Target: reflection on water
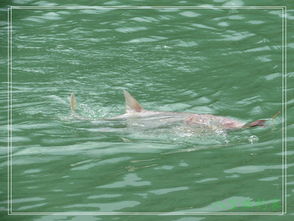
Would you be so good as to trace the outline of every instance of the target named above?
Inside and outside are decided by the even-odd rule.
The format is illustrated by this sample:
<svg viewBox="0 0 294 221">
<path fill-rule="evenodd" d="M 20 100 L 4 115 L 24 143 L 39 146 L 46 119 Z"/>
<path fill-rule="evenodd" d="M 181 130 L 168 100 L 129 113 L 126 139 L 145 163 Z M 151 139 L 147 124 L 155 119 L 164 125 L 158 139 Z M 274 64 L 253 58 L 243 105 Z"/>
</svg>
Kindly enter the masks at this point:
<svg viewBox="0 0 294 221">
<path fill-rule="evenodd" d="M 268 209 L 271 209 L 278 206 L 275 204 L 281 200 L 275 200 L 259 201 L 255 201 L 248 197 L 243 197 L 235 196 L 237 197 L 232 197 L 219 201 L 215 202 L 211 204 L 206 207 L 201 208 L 197 209 L 189 210 L 185 210 L 188 211 L 226 211 L 242 207 L 249 208 L 260 206 L 262 206 L 264 205 L 268 207 Z"/>
</svg>

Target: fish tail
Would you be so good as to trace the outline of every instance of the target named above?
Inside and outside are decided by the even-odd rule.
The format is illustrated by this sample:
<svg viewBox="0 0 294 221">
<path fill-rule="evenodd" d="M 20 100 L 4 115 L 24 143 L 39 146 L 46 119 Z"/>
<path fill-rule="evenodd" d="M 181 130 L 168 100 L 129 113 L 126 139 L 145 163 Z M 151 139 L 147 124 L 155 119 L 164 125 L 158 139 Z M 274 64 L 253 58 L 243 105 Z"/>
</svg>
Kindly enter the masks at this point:
<svg viewBox="0 0 294 221">
<path fill-rule="evenodd" d="M 271 118 L 273 120 L 274 119 L 279 115 L 280 115 L 281 112 L 279 110 L 278 112 L 274 114 Z"/>
<path fill-rule="evenodd" d="M 75 112 L 77 108 L 77 101 L 75 96 L 74 93 L 71 93 L 70 98 L 70 108 L 72 112 Z"/>
<path fill-rule="evenodd" d="M 89 118 L 84 117 L 76 112 L 77 111 L 77 107 L 78 105 L 77 100 L 74 94 L 75 93 L 71 93 L 70 97 L 69 98 L 71 112 L 71 116 L 76 119 L 81 120 L 92 120 Z"/>
</svg>

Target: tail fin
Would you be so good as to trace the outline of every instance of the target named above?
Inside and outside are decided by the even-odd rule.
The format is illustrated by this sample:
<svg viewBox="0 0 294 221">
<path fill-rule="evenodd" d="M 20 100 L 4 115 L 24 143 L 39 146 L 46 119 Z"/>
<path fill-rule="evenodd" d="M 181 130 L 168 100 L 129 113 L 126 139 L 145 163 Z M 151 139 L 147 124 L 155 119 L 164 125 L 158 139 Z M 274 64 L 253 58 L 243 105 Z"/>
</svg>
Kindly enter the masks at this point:
<svg viewBox="0 0 294 221">
<path fill-rule="evenodd" d="M 273 120 L 274 119 L 279 115 L 280 115 L 280 111 L 279 111 L 273 115 L 271 119 Z"/>
<path fill-rule="evenodd" d="M 72 112 L 75 112 L 77 108 L 77 101 L 75 95 L 72 93 L 71 92 L 70 99 L 70 107 Z"/>
<path fill-rule="evenodd" d="M 75 118 L 73 119 L 84 120 L 90 120 L 92 119 L 88 118 L 82 116 L 76 112 L 78 104 L 77 105 L 77 100 L 74 94 L 72 92 L 69 98 L 71 113 L 71 117 Z"/>
</svg>

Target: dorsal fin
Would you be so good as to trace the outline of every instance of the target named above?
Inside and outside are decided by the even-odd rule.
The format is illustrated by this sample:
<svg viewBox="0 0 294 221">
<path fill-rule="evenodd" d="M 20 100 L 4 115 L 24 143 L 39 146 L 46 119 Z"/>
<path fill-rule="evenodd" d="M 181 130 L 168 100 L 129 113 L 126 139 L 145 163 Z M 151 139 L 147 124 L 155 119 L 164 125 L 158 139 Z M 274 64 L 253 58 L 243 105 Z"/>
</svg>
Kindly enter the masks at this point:
<svg viewBox="0 0 294 221">
<path fill-rule="evenodd" d="M 144 110 L 135 98 L 130 95 L 126 90 L 122 91 L 124 92 L 125 101 L 126 105 L 126 112 L 142 112 L 140 111 Z"/>
</svg>

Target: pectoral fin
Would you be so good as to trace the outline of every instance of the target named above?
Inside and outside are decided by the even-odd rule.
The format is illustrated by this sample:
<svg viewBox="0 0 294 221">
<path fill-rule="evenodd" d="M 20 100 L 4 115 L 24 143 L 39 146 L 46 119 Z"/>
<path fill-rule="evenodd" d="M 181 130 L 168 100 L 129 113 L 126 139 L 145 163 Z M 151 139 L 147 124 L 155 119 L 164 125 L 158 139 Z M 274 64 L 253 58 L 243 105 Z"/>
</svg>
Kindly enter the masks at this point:
<svg viewBox="0 0 294 221">
<path fill-rule="evenodd" d="M 130 95 L 126 90 L 122 91 L 124 92 L 125 101 L 126 105 L 126 112 L 142 112 L 140 111 L 144 110 L 135 98 Z"/>
</svg>

